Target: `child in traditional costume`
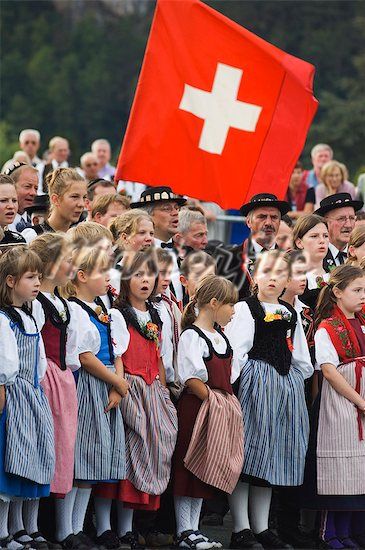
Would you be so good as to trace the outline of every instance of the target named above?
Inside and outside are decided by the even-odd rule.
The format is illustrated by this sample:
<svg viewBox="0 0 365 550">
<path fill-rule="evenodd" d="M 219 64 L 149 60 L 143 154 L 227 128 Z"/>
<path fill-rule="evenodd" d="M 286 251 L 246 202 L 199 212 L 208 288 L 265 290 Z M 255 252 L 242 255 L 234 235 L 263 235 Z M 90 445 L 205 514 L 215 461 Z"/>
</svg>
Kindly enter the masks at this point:
<svg viewBox="0 0 365 550">
<path fill-rule="evenodd" d="M 27 547 L 31 544 L 36 548 L 43 544 L 48 547 L 45 540 L 38 531 L 38 516 L 39 498 L 49 495 L 51 481 L 54 475 L 55 463 L 53 420 L 48 401 L 40 383 L 46 373 L 47 363 L 42 339 L 35 320 L 26 304 L 36 298 L 39 291 L 42 262 L 36 254 L 22 245 L 11 249 L 0 258 L 0 403 L 0 547 L 5 548 L 18 549 Z"/>
<path fill-rule="evenodd" d="M 331 273 L 328 286 L 322 290 L 317 306 L 319 326 L 315 336 L 316 360 L 323 375 L 323 382 L 319 399 L 318 430 L 316 434 L 316 457 L 317 509 L 323 509 L 320 533 L 320 538 L 327 548 L 339 549 L 364 547 L 365 543 L 365 380 L 364 372 L 365 360 L 365 316 L 362 310 L 365 300 L 365 276 L 363 270 L 354 266 L 346 265 L 335 268 Z"/>
<path fill-rule="evenodd" d="M 290 279 L 290 267 L 280 252 L 270 251 L 260 255 L 256 262 L 254 278 L 256 284 L 254 296 L 236 304 L 234 318 L 227 327 L 226 334 L 231 341 L 234 353 L 234 361 L 238 362 L 241 369 L 238 397 L 241 403 L 244 421 L 245 437 L 244 463 L 241 478 L 229 499 L 233 522 L 231 548 L 290 548 L 268 526 L 269 513 L 273 486 L 297 486 L 302 485 L 309 430 L 308 416 L 305 398 L 304 381 L 314 373 L 303 328 L 294 308 L 279 299 Z M 250 504 L 250 519 L 247 511 Z"/>
<path fill-rule="evenodd" d="M 208 274 L 197 286 L 194 297 L 190 301 L 184 312 L 182 325 L 184 329 L 179 342 L 178 369 L 180 380 L 186 387 L 178 402 L 179 431 L 173 464 L 173 488 L 177 529 L 177 543 L 180 548 L 195 548 L 199 550 L 222 547 L 221 543 L 213 541 L 201 533 L 199 526 L 200 515 L 203 499 L 209 499 L 217 495 L 217 488 L 229 494 L 235 488 L 243 463 L 243 425 L 240 405 L 233 393 L 231 384 L 239 376 L 239 372 L 232 372 L 232 350 L 228 340 L 220 328 L 229 322 L 233 314 L 233 307 L 237 299 L 237 292 L 232 283 L 223 278 Z"/>
</svg>

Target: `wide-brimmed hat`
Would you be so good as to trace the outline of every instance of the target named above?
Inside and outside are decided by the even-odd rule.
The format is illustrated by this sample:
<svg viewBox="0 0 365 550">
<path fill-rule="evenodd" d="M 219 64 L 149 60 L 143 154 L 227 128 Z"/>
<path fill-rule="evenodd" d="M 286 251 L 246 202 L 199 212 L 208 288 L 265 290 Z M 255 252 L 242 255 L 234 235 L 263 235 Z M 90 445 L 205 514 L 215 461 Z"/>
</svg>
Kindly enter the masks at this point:
<svg viewBox="0 0 365 550">
<path fill-rule="evenodd" d="M 247 216 L 248 213 L 254 209 L 261 207 L 271 207 L 276 208 L 280 211 L 281 215 L 285 215 L 290 209 L 289 203 L 285 201 L 281 201 L 273 194 L 265 193 L 261 193 L 255 195 L 251 198 L 249 203 L 245 204 L 239 209 L 243 216 Z"/>
<path fill-rule="evenodd" d="M 42 195 L 38 195 L 34 197 L 33 204 L 30 206 L 25 208 L 25 211 L 30 215 L 34 213 L 35 212 L 48 211 L 50 207 L 50 203 L 49 196 L 46 194 Z"/>
<path fill-rule="evenodd" d="M 131 203 L 130 208 L 142 208 L 151 204 L 158 202 L 176 202 L 181 206 L 186 204 L 187 200 L 179 195 L 174 194 L 171 188 L 166 186 L 159 187 L 149 187 L 142 192 L 140 199 L 138 202 Z"/>
<path fill-rule="evenodd" d="M 318 215 L 323 216 L 330 211 L 340 208 L 347 207 L 354 207 L 355 212 L 360 210 L 364 205 L 363 201 L 359 200 L 353 200 L 349 193 L 337 193 L 324 198 L 320 203 L 320 207 L 312 213 Z"/>
</svg>

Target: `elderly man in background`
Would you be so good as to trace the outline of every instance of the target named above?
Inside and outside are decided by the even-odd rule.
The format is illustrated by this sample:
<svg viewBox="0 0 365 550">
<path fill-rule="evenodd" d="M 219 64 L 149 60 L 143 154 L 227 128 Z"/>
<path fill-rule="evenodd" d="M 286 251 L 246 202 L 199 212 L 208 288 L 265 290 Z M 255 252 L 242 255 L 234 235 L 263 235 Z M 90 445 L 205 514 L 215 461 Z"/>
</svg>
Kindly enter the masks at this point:
<svg viewBox="0 0 365 550">
<path fill-rule="evenodd" d="M 19 142 L 20 148 L 29 157 L 31 165 L 35 168 L 40 162 L 41 164 L 41 159 L 37 155 L 40 145 L 40 132 L 35 129 L 25 129 L 20 132 L 19 137 Z"/>
<path fill-rule="evenodd" d="M 38 171 L 33 167 L 26 164 L 17 162 L 10 168 L 6 170 L 6 174 L 10 176 L 15 184 L 18 200 L 18 211 L 14 219 L 13 223 L 9 225 L 9 230 L 19 232 L 19 233 L 26 228 L 31 226 L 31 219 L 26 209 L 33 205 L 38 189 Z"/>
<path fill-rule="evenodd" d="M 191 209 L 188 207 L 180 210 L 178 218 L 178 230 L 173 238 L 174 242 L 179 249 L 181 256 L 185 256 L 188 252 L 202 250 L 206 249 L 208 242 L 208 236 L 207 221 L 204 215 L 199 210 Z"/>
<path fill-rule="evenodd" d="M 114 179 L 115 167 L 110 164 L 111 154 L 111 147 L 109 142 L 105 139 L 97 139 L 92 143 L 91 148 L 92 153 L 96 156 L 99 164 L 98 173 L 98 177 L 111 181 Z"/>
<path fill-rule="evenodd" d="M 98 174 L 99 166 L 100 166 L 97 157 L 94 153 L 90 152 L 86 152 L 81 156 L 80 161 L 80 165 L 82 174 L 85 178 L 87 182 L 94 180 L 100 177 Z"/>
<path fill-rule="evenodd" d="M 116 195 L 117 192 L 113 183 L 107 180 L 100 178 L 96 178 L 95 180 L 91 180 L 88 184 L 87 189 L 87 198 L 85 201 L 85 205 L 87 213 L 87 220 L 90 221 L 92 220 L 91 213 L 96 199 L 101 196 L 108 195 Z"/>
<path fill-rule="evenodd" d="M 69 143 L 67 139 L 59 136 L 54 136 L 49 142 L 49 148 L 51 161 L 48 163 L 40 163 L 37 167 L 39 174 L 39 183 L 38 194 L 44 194 L 48 193 L 46 178 L 49 173 L 58 168 L 65 168 L 69 166 L 68 159 L 70 154 Z"/>
<path fill-rule="evenodd" d="M 310 187 L 316 188 L 321 181 L 320 175 L 322 167 L 333 158 L 333 149 L 327 144 L 321 143 L 314 146 L 311 151 L 311 157 L 313 168 L 306 173 L 305 178 L 305 183 Z"/>
</svg>

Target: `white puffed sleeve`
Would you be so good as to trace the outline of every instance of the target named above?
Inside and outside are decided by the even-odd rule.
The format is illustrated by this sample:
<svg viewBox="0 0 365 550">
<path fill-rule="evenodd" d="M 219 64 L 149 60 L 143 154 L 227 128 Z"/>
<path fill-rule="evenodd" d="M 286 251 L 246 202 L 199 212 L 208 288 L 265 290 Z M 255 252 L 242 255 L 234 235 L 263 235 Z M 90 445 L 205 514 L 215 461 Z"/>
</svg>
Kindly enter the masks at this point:
<svg viewBox="0 0 365 550">
<path fill-rule="evenodd" d="M 39 354 L 38 371 L 38 375 L 39 381 L 42 381 L 45 375 L 47 368 L 47 360 L 43 339 L 41 333 L 39 333 Z"/>
<path fill-rule="evenodd" d="M 95 325 L 91 321 L 86 311 L 78 304 L 71 301 L 72 306 L 75 317 L 74 321 L 77 325 L 78 335 L 78 354 L 90 352 L 96 355 L 100 349 L 101 341 L 99 332 Z"/>
<path fill-rule="evenodd" d="M 66 357 L 65 359 L 67 367 L 73 372 L 79 369 L 81 366 L 79 358 L 79 354 L 88 350 L 79 351 L 83 347 L 84 331 L 84 326 L 80 326 L 80 319 L 82 315 L 78 313 L 78 308 L 87 315 L 77 303 L 73 302 L 67 302 L 70 315 L 70 321 L 67 330 Z"/>
<path fill-rule="evenodd" d="M 205 383 L 208 379 L 208 373 L 203 358 L 204 356 L 209 357 L 209 350 L 206 343 L 195 330 L 187 330 L 181 334 L 178 346 L 178 375 L 181 382 L 185 384 L 188 379 L 197 378 L 201 380 Z"/>
<path fill-rule="evenodd" d="M 21 234 L 28 244 L 32 242 L 37 237 L 37 233 L 36 232 L 33 228 L 30 227 L 25 229 L 21 232 Z"/>
<path fill-rule="evenodd" d="M 315 334 L 314 340 L 315 342 L 316 370 L 320 370 L 322 365 L 326 363 L 332 364 L 336 367 L 340 364 L 340 360 L 337 352 L 326 329 L 324 328 L 319 328 Z"/>
<path fill-rule="evenodd" d="M 130 335 L 124 318 L 122 314 L 119 310 L 115 308 L 111 308 L 109 312 L 111 317 L 111 336 L 113 344 L 114 350 L 114 354 L 117 356 L 121 356 L 125 353 L 128 348 L 130 340 Z"/>
<path fill-rule="evenodd" d="M 32 303 L 32 316 L 33 316 L 35 320 L 37 325 L 38 331 L 41 331 L 45 323 L 45 316 L 44 311 L 42 305 L 38 300 L 34 300 Z"/>
<path fill-rule="evenodd" d="M 0 385 L 10 385 L 14 383 L 19 369 L 19 361 L 17 343 L 13 330 L 11 329 L 9 319 L 5 315 L 0 312 L 0 332 L 1 336 L 0 341 Z"/>
<path fill-rule="evenodd" d="M 310 378 L 314 371 L 311 361 L 309 350 L 302 323 L 301 322 L 300 315 L 298 312 L 297 322 L 293 340 L 293 345 L 292 360 L 291 365 L 301 371 L 305 379 Z"/>
<path fill-rule="evenodd" d="M 239 302 L 234 306 L 235 312 L 233 318 L 226 326 L 224 332 L 229 340 L 233 350 L 232 373 L 232 378 L 237 379 L 242 369 L 248 358 L 247 355 L 253 345 L 255 332 L 255 323 L 248 306 L 246 302 Z"/>
</svg>

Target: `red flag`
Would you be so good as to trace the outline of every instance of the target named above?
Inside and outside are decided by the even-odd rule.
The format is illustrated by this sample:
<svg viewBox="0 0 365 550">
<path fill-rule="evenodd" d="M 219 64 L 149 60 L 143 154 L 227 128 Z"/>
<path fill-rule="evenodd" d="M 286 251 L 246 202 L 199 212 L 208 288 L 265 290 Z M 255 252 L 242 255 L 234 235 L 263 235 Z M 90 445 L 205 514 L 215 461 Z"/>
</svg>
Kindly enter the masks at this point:
<svg viewBox="0 0 365 550">
<path fill-rule="evenodd" d="M 119 158 L 116 178 L 141 182 L 153 186 L 168 185 L 177 193 L 220 204 L 224 208 L 237 208 L 257 193 L 270 191 L 283 199 L 294 166 L 302 150 L 310 124 L 318 106 L 312 90 L 314 71 L 313 66 L 280 50 L 222 15 L 198 0 L 159 0 L 156 9 L 126 133 Z"/>
</svg>

